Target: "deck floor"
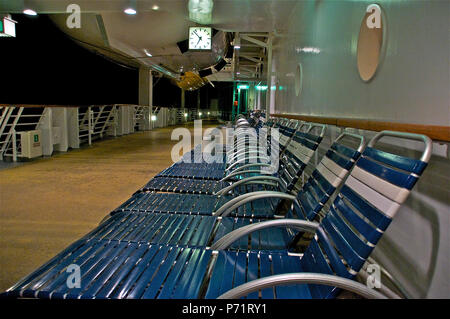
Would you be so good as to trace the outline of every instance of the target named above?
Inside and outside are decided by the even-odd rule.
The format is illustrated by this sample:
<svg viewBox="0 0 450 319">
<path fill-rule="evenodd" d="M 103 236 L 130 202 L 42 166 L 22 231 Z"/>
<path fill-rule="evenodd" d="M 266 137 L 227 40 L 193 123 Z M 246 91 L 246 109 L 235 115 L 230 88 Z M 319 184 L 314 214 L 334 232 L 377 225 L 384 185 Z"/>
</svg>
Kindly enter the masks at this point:
<svg viewBox="0 0 450 319">
<path fill-rule="evenodd" d="M 32 161 L 19 166 L 0 170 L 0 292 L 5 290 L 44 263 L 70 244 L 91 230 L 112 210 L 126 200 L 152 177 L 171 164 L 171 148 L 178 142 L 170 140 L 173 127 L 144 132 L 140 132 L 116 138 L 96 142 L 91 146 Z M 217 124 L 203 125 L 204 129 L 217 126 Z M 191 125 L 189 129 L 194 132 Z"/>
</svg>

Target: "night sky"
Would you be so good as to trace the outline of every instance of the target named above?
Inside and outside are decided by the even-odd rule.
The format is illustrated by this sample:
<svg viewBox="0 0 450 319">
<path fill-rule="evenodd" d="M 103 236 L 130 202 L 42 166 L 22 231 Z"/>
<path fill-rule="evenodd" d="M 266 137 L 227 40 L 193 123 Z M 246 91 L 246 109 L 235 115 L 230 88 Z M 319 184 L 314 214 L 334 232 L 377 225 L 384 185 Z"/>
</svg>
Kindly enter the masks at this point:
<svg viewBox="0 0 450 319">
<path fill-rule="evenodd" d="M 16 38 L 0 38 L 1 75 L 0 80 L 0 103 L 35 104 L 78 105 L 124 103 L 136 104 L 138 100 L 138 70 L 122 67 L 99 56 L 78 45 L 57 28 L 47 16 L 41 15 L 34 17 L 30 17 L 23 15 L 13 15 L 12 18 L 17 21 L 16 28 Z"/>
<path fill-rule="evenodd" d="M 122 66 L 106 59 L 78 45 L 55 26 L 48 16 L 40 15 L 32 17 L 24 15 L 11 15 L 16 22 L 16 38 L 0 38 L 0 104 L 43 104 L 66 105 L 119 104 L 138 104 L 138 69 Z M 201 108 L 208 108 L 212 99 L 219 99 L 219 106 L 223 109 L 231 109 L 232 99 L 232 83 L 220 82 L 214 82 L 215 88 L 208 84 L 200 89 Z M 166 78 L 154 78 L 154 106 L 181 106 L 181 90 Z M 197 91 L 186 92 L 186 107 L 197 108 Z"/>
</svg>

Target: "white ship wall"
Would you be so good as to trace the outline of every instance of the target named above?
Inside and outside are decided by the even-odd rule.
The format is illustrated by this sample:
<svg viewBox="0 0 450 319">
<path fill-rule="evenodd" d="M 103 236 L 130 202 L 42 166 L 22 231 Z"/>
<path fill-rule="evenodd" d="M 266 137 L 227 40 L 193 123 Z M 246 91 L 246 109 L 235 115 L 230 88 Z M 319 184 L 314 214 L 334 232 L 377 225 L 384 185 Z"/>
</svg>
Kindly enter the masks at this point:
<svg viewBox="0 0 450 319">
<path fill-rule="evenodd" d="M 283 88 L 276 91 L 276 99 L 272 107 L 276 113 L 378 120 L 394 122 L 450 126 L 450 80 L 449 1 L 403 1 L 383 0 L 377 1 L 384 13 L 387 38 L 384 55 L 374 78 L 368 82 L 361 81 L 357 68 L 356 55 L 360 25 L 370 1 L 323 1 L 299 1 L 291 15 L 286 30 L 280 30 L 275 40 L 274 61 L 277 85 Z M 450 203 L 450 165 L 448 143 L 434 143 L 434 153 L 428 168 L 375 251 L 374 255 L 407 289 L 413 297 L 450 297 Z M 302 89 L 298 97 L 295 91 L 295 74 L 298 63 L 302 65 Z M 359 131 L 371 137 L 373 133 Z"/>
</svg>

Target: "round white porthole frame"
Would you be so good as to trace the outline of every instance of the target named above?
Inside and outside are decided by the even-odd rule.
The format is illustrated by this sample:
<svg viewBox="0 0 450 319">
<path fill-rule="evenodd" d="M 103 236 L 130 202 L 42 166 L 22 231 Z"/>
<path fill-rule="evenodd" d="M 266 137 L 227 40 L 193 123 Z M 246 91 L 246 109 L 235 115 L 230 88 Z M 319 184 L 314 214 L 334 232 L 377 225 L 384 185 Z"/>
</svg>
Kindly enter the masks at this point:
<svg viewBox="0 0 450 319">
<path fill-rule="evenodd" d="M 361 77 L 360 71 L 358 67 L 358 46 L 361 28 L 361 26 L 365 19 L 367 11 L 365 11 L 364 15 L 359 26 L 359 31 L 358 36 L 357 47 L 355 56 L 356 62 L 356 71 L 359 77 L 363 82 L 368 83 L 372 81 L 377 75 L 379 71 L 382 67 L 386 54 L 387 41 L 388 37 L 387 36 L 388 24 L 385 12 L 383 8 L 377 3 L 373 3 L 366 6 L 366 10 L 370 6 L 374 5 L 378 7 L 380 11 L 381 15 L 382 27 L 382 39 L 377 66 L 375 70 L 370 78 L 366 80 Z"/>
<path fill-rule="evenodd" d="M 295 92 L 297 97 L 300 96 L 300 95 L 302 91 L 303 73 L 303 68 L 301 63 L 298 63 L 296 68 L 295 77 Z"/>
</svg>

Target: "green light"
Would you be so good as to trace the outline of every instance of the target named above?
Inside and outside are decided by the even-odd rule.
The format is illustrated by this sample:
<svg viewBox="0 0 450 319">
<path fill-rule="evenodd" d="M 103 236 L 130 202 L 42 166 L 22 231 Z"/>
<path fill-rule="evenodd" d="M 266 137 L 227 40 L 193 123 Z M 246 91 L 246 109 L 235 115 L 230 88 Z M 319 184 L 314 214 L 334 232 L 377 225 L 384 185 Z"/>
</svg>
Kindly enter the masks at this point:
<svg viewBox="0 0 450 319">
<path fill-rule="evenodd" d="M 254 88 L 257 88 L 255 89 L 259 91 L 263 91 L 267 90 L 267 86 L 265 85 L 259 85 Z"/>
<path fill-rule="evenodd" d="M 3 25 L 3 20 L 0 20 L 0 33 L 3 33 L 4 28 Z"/>
<path fill-rule="evenodd" d="M 237 88 L 240 89 L 249 89 L 249 85 L 238 85 Z"/>
<path fill-rule="evenodd" d="M 283 86 L 279 86 L 279 89 L 280 91 L 284 89 L 284 87 Z"/>
</svg>

